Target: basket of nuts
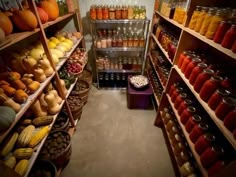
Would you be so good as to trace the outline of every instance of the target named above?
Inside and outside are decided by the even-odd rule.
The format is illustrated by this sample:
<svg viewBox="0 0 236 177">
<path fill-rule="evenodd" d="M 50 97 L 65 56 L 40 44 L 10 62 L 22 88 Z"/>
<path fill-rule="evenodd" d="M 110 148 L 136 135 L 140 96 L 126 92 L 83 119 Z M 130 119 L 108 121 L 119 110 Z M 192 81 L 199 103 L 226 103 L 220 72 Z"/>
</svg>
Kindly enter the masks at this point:
<svg viewBox="0 0 236 177">
<path fill-rule="evenodd" d="M 142 75 L 134 75 L 136 76 L 131 76 L 129 79 L 130 82 L 132 86 L 136 89 L 143 89 L 147 88 L 147 87 L 149 84 L 148 78 Z"/>
</svg>

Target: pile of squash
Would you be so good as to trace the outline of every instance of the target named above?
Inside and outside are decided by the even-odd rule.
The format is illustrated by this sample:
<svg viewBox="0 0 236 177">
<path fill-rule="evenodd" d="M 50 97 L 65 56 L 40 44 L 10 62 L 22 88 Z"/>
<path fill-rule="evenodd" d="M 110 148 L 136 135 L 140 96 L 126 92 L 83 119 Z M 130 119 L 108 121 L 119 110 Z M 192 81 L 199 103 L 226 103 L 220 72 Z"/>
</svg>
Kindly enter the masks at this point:
<svg viewBox="0 0 236 177">
<path fill-rule="evenodd" d="M 28 8 L 23 9 L 19 9 L 17 10 L 8 11 L 4 12 L 0 12 L 0 30 L 1 28 L 4 32 L 6 36 L 12 33 L 13 29 L 13 27 L 15 27 L 20 31 L 30 31 L 38 27 L 38 21 L 35 14 Z M 41 22 L 41 23 L 45 23 L 48 21 L 52 21 L 56 19 L 59 15 L 59 8 L 57 3 L 56 0 L 40 0 L 38 4 L 37 5 L 37 9 Z M 0 41 L 1 43 L 1 39 L 0 37 Z"/>
</svg>

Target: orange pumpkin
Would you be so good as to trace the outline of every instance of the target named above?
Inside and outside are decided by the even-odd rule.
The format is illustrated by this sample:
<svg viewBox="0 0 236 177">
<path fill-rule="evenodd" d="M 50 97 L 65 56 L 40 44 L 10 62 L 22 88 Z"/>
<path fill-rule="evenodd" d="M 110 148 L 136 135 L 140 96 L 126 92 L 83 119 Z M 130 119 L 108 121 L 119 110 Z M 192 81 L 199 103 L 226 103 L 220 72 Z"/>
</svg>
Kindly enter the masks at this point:
<svg viewBox="0 0 236 177">
<path fill-rule="evenodd" d="M 2 12 L 0 12 L 0 28 L 2 28 L 6 35 L 10 35 L 8 34 L 12 33 L 13 29 L 13 27 L 12 23 L 7 15 L 6 15 Z"/>
<path fill-rule="evenodd" d="M 45 10 L 45 11 L 48 15 L 49 21 L 52 21 L 56 19 L 59 15 L 59 10 L 58 5 L 55 5 L 55 3 L 48 1 L 44 0 L 46 1 L 40 1 L 40 7 Z"/>
<path fill-rule="evenodd" d="M 18 11 L 14 11 L 12 18 L 13 22 L 17 27 L 18 29 L 22 31 L 26 31 L 35 29 L 38 25 L 38 22 L 36 16 L 29 10 L 16 10 Z"/>
<path fill-rule="evenodd" d="M 37 7 L 37 10 L 42 24 L 46 23 L 48 20 L 48 15 L 45 11 L 45 10 L 39 7 Z"/>
</svg>

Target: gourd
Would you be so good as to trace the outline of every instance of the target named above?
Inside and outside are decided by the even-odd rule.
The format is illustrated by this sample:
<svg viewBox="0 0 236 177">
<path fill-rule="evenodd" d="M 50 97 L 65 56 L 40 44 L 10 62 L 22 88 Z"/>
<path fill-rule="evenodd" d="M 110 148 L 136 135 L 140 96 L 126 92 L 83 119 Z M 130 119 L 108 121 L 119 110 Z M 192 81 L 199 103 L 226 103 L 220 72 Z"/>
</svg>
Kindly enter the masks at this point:
<svg viewBox="0 0 236 177">
<path fill-rule="evenodd" d="M 39 97 L 40 105 L 45 108 L 47 108 L 47 104 L 44 98 L 45 96 L 44 92 L 43 94 L 42 92 L 41 95 Z"/>
<path fill-rule="evenodd" d="M 0 131 L 3 131 L 9 128 L 13 122 L 15 118 L 16 115 L 13 109 L 5 106 L 0 106 Z"/>
<path fill-rule="evenodd" d="M 28 57 L 25 57 L 22 61 L 24 65 L 24 69 L 25 69 L 27 73 L 32 73 L 33 75 L 34 68 L 37 63 L 36 59 L 32 58 L 34 57 L 26 56 Z"/>
<path fill-rule="evenodd" d="M 48 107 L 48 111 L 49 113 L 54 115 L 55 114 L 59 112 L 60 110 L 60 106 L 57 102 L 55 97 L 53 93 L 49 92 L 51 93 L 49 93 L 46 95 L 45 96 L 45 100 L 47 103 Z"/>
<path fill-rule="evenodd" d="M 53 119 L 53 117 L 51 116 L 45 116 L 41 117 L 38 117 L 34 119 L 33 118 L 32 124 L 37 127 L 42 126 L 48 125 L 52 123 Z"/>
<path fill-rule="evenodd" d="M 34 93 L 36 91 L 40 88 L 40 83 L 37 81 L 33 81 L 33 82 L 28 85 L 27 84 L 27 89 L 30 94 Z"/>
<path fill-rule="evenodd" d="M 32 74 L 26 73 L 28 74 L 24 74 L 21 80 L 26 86 L 27 86 L 33 82 L 34 75 Z"/>
<path fill-rule="evenodd" d="M 47 58 L 44 57 L 38 61 L 39 67 L 41 67 L 44 71 L 44 72 L 47 77 L 53 74 L 54 71 L 50 64 L 50 63 Z"/>
<path fill-rule="evenodd" d="M 16 132 L 14 133 L 13 133 L 11 137 L 7 140 L 1 151 L 1 156 L 6 157 L 12 150 L 18 138 L 19 134 Z"/>
<path fill-rule="evenodd" d="M 48 20 L 48 15 L 45 11 L 45 10 L 39 7 L 37 7 L 37 10 L 42 24 L 46 23 Z"/>
<path fill-rule="evenodd" d="M 46 80 L 46 76 L 43 69 L 39 68 L 35 68 L 34 71 L 35 80 L 41 83 L 45 81 Z"/>
<path fill-rule="evenodd" d="M 13 96 L 15 93 L 16 91 L 17 90 L 9 85 L 1 85 L 1 87 L 4 91 L 4 93 L 8 96 Z"/>
<path fill-rule="evenodd" d="M 44 49 L 38 48 L 33 48 L 30 52 L 30 54 L 29 55 L 38 61 L 42 56 L 43 58 L 44 53 Z"/>
<path fill-rule="evenodd" d="M 12 154 L 11 156 L 7 158 L 4 162 L 5 165 L 13 169 L 16 164 L 16 159 Z"/>
<path fill-rule="evenodd" d="M 28 146 L 32 148 L 33 148 L 47 135 L 50 129 L 49 130 L 49 126 L 46 126 L 42 127 L 39 131 L 34 134 L 30 141 Z"/>
<path fill-rule="evenodd" d="M 4 101 L 3 102 L 3 106 L 6 106 L 12 108 L 15 112 L 19 112 L 19 111 L 21 108 L 20 104 L 17 103 L 10 98 L 8 97 L 3 93 L 1 93 L 0 96 L 0 100 Z"/>
<path fill-rule="evenodd" d="M 19 80 L 21 78 L 21 74 L 17 72 L 9 72 L 8 75 L 8 80 L 12 81 L 17 80 Z"/>
<path fill-rule="evenodd" d="M 19 159 L 28 159 L 32 156 L 33 152 L 33 149 L 31 148 L 17 148 L 13 153 L 16 158 Z"/>
<path fill-rule="evenodd" d="M 20 89 L 16 91 L 14 96 L 14 100 L 19 103 L 23 103 L 27 101 L 28 97 L 28 94 L 24 91 Z"/>
<path fill-rule="evenodd" d="M 31 139 L 35 130 L 35 127 L 32 125 L 30 125 L 25 128 L 23 130 L 20 134 L 17 141 L 17 146 L 19 147 L 23 147 L 27 146 Z"/>
<path fill-rule="evenodd" d="M 68 91 L 66 88 L 65 83 L 66 82 L 62 79 L 60 79 L 61 88 L 63 93 L 65 94 L 63 95 L 67 95 Z"/>
<path fill-rule="evenodd" d="M 32 120 L 30 119 L 25 119 L 21 121 L 20 124 L 22 126 L 27 126 L 32 124 Z"/>
<path fill-rule="evenodd" d="M 37 99 L 34 104 L 31 105 L 31 109 L 33 112 L 33 113 L 36 117 L 45 116 L 47 115 L 47 111 L 42 107 L 38 99 Z"/>
<path fill-rule="evenodd" d="M 45 10 L 45 11 L 48 15 L 48 20 L 51 21 L 56 19 L 59 15 L 59 9 L 57 5 L 55 4 L 57 3 L 53 3 L 46 0 L 42 1 L 40 1 L 40 7 Z"/>
<path fill-rule="evenodd" d="M 15 167 L 15 169 L 14 169 L 16 173 L 17 173 L 21 176 L 24 176 L 28 168 L 29 162 L 28 160 L 24 159 L 22 160 L 20 160 Z"/>
<path fill-rule="evenodd" d="M 59 96 L 57 91 L 55 90 L 51 90 L 50 93 L 53 93 L 55 97 L 57 103 L 60 104 L 61 104 L 62 100 L 63 99 Z"/>
<path fill-rule="evenodd" d="M 11 21 L 10 21 L 9 17 L 2 12 L 0 12 L 0 28 L 2 28 L 6 35 L 7 35 L 11 34 L 13 30 L 13 26 Z"/>
<path fill-rule="evenodd" d="M 26 85 L 19 79 L 17 79 L 11 82 L 11 83 L 14 88 L 17 89 L 25 90 L 26 89 Z"/>
</svg>

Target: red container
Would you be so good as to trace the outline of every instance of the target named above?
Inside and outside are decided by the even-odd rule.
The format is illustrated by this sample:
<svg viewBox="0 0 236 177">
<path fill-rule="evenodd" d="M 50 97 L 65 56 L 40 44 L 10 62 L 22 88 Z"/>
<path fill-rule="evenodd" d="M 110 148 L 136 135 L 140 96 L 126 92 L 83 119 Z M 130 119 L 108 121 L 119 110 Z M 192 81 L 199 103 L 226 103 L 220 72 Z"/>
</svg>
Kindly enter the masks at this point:
<svg viewBox="0 0 236 177">
<path fill-rule="evenodd" d="M 185 125 L 190 117 L 196 113 L 196 109 L 192 106 L 188 106 L 187 109 L 184 110 L 180 117 L 180 120 L 183 125 Z"/>
<path fill-rule="evenodd" d="M 109 18 L 109 10 L 107 6 L 103 6 L 102 11 L 102 15 L 104 20 L 110 19 Z"/>
<path fill-rule="evenodd" d="M 216 161 L 213 165 L 212 164 L 208 170 L 208 176 L 211 177 L 215 175 L 217 173 L 222 169 L 225 167 L 225 162 L 221 160 Z"/>
<path fill-rule="evenodd" d="M 211 76 L 211 78 L 205 82 L 200 90 L 200 96 L 203 101 L 207 102 L 211 96 L 217 89 L 219 87 L 220 83 L 223 79 L 222 77 L 218 76 Z"/>
<path fill-rule="evenodd" d="M 174 102 L 176 98 L 179 94 L 183 92 L 184 89 L 181 87 L 177 87 L 173 92 L 171 97 L 171 101 Z"/>
<path fill-rule="evenodd" d="M 226 48 L 231 49 L 233 45 L 234 41 L 235 43 L 236 37 L 236 24 L 233 24 L 231 27 L 226 33 L 221 43 L 222 46 Z"/>
<path fill-rule="evenodd" d="M 198 124 L 194 126 L 194 127 L 191 131 L 189 135 L 190 138 L 193 143 L 195 143 L 201 135 L 203 135 L 209 128 L 210 127 L 206 124 L 202 122 Z"/>
<path fill-rule="evenodd" d="M 181 69 L 182 73 L 184 73 L 186 69 L 188 64 L 192 61 L 193 55 L 189 54 L 184 58 L 184 59 L 180 69 Z"/>
<path fill-rule="evenodd" d="M 221 43 L 226 33 L 229 29 L 231 26 L 232 25 L 228 22 L 224 21 L 222 21 L 218 27 L 213 39 L 215 41 L 213 42 L 220 43 Z"/>
<path fill-rule="evenodd" d="M 232 88 L 232 80 L 226 76 L 226 78 L 225 76 L 221 82 L 221 87 L 222 87 L 227 90 L 231 90 Z"/>
<path fill-rule="evenodd" d="M 213 147 L 209 147 L 201 154 L 200 159 L 201 162 L 203 167 L 206 168 L 210 167 L 212 165 L 218 160 L 219 160 L 219 159 L 222 155 L 223 157 L 224 151 L 221 147 L 217 146 L 211 146 Z"/>
<path fill-rule="evenodd" d="M 222 120 L 223 120 L 227 113 L 233 110 L 236 105 L 236 99 L 232 97 L 224 97 L 221 101 L 219 105 L 217 107 L 215 111 L 216 116 Z"/>
<path fill-rule="evenodd" d="M 176 88 L 180 86 L 180 83 L 177 82 L 177 83 L 172 84 L 169 90 L 169 95 L 171 98 L 174 91 L 175 89 L 176 91 Z"/>
<path fill-rule="evenodd" d="M 216 108 L 220 103 L 224 96 L 225 97 L 230 95 L 230 92 L 226 90 L 221 89 L 217 89 L 211 96 L 208 101 L 208 106 L 213 110 L 217 109 Z"/>
<path fill-rule="evenodd" d="M 96 16 L 98 20 L 102 20 L 103 19 L 102 8 L 101 6 L 97 6 L 96 11 Z"/>
<path fill-rule="evenodd" d="M 231 131 L 233 132 L 234 129 L 236 129 L 236 109 L 234 108 L 235 109 L 230 112 L 226 114 L 228 115 L 225 116 L 223 121 L 226 128 L 227 128 Z"/>
<path fill-rule="evenodd" d="M 202 61 L 200 58 L 193 58 L 191 62 L 188 64 L 184 73 L 185 76 L 188 80 L 193 70 L 197 65 L 199 63 Z"/>
<path fill-rule="evenodd" d="M 194 85 L 195 82 L 198 75 L 203 72 L 203 70 L 207 68 L 207 64 L 205 63 L 201 63 L 197 64 L 197 66 L 193 68 L 193 69 L 189 77 L 189 80 L 190 84 Z"/>
<path fill-rule="evenodd" d="M 188 133 L 192 132 L 191 131 L 194 127 L 196 125 L 200 123 L 202 119 L 200 116 L 195 114 L 194 116 L 193 114 L 192 118 L 191 116 L 185 125 L 185 128 Z"/>
<path fill-rule="evenodd" d="M 199 92 L 203 85 L 214 73 L 214 71 L 210 69 L 204 69 L 202 73 L 198 75 L 194 84 L 194 90 L 199 93 Z"/>
<path fill-rule="evenodd" d="M 178 108 L 183 101 L 187 98 L 187 94 L 185 93 L 180 93 L 176 98 L 174 102 L 174 106 L 177 110 Z"/>
<path fill-rule="evenodd" d="M 185 109 L 193 103 L 190 99 L 186 99 L 182 102 L 181 103 L 177 110 L 179 116 L 180 115 L 181 115 L 184 109 Z"/>
<path fill-rule="evenodd" d="M 236 53 L 236 40 L 235 40 L 231 50 L 232 50 L 232 52 Z"/>
<path fill-rule="evenodd" d="M 197 140 L 195 143 L 195 147 L 194 145 L 196 151 L 200 156 L 205 150 L 206 149 L 212 145 L 212 144 L 215 140 L 215 136 L 211 134 L 208 133 L 208 134 L 201 135 Z"/>
<path fill-rule="evenodd" d="M 180 54 L 177 64 L 178 68 L 182 68 L 181 67 L 185 58 L 188 54 L 190 52 L 186 51 L 184 51 Z"/>
</svg>

